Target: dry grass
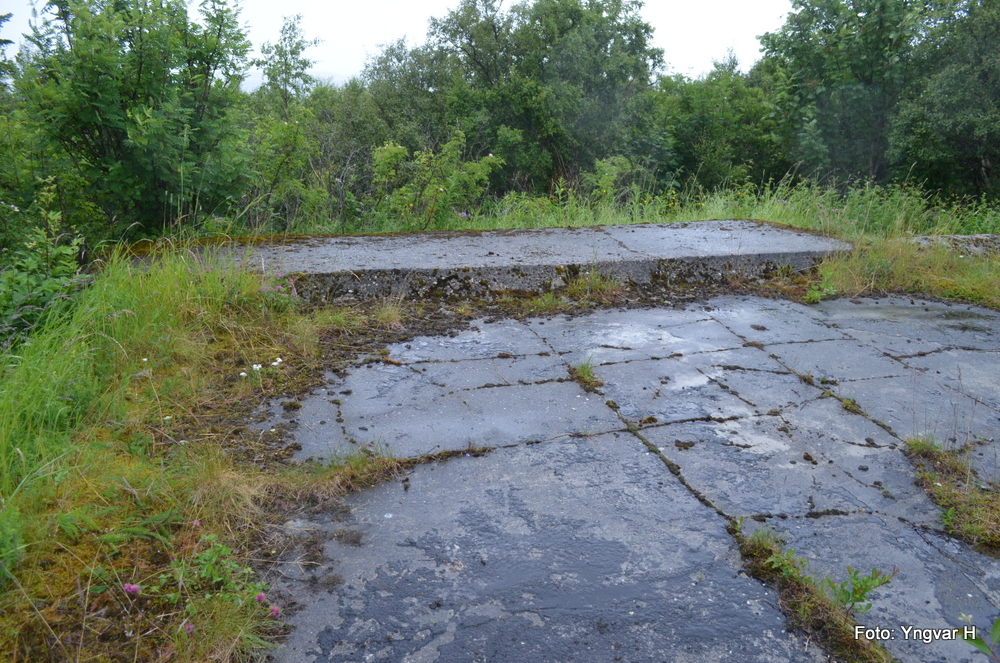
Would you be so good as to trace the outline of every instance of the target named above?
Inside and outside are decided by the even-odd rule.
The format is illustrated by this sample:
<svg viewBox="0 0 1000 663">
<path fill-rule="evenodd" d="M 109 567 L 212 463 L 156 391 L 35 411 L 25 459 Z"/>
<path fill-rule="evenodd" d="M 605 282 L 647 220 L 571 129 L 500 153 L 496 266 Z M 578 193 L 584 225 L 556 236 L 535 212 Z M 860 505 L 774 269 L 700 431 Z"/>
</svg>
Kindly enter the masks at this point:
<svg viewBox="0 0 1000 663">
<path fill-rule="evenodd" d="M 401 301 L 395 298 L 390 298 L 382 301 L 376 306 L 372 313 L 372 318 L 379 328 L 393 331 L 402 329 L 404 320 L 404 308 Z"/>
</svg>

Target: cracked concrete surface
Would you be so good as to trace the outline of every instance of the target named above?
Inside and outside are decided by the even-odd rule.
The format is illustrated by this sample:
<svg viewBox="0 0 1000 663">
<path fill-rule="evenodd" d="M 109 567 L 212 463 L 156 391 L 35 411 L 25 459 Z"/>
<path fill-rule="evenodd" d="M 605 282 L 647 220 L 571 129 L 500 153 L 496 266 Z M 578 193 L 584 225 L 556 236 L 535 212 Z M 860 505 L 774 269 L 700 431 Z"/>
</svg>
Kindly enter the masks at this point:
<svg viewBox="0 0 1000 663">
<path fill-rule="evenodd" d="M 429 232 L 358 236 L 292 236 L 277 244 L 228 245 L 226 249 L 241 256 L 247 266 L 296 275 L 297 293 L 314 301 L 327 302 L 382 297 L 488 298 L 509 290 L 543 292 L 560 288 L 580 273 L 592 270 L 636 285 L 692 283 L 724 283 L 733 276 L 754 280 L 782 269 L 809 270 L 822 256 L 851 249 L 847 243 L 827 237 L 757 221 L 729 220 L 679 223 L 452 232 Z"/>
<path fill-rule="evenodd" d="M 404 458 L 477 446 L 496 449 L 416 466 L 402 479 L 349 497 L 349 512 L 286 525 L 325 540 L 323 561 L 287 565 L 280 589 L 297 603 L 288 621 L 296 627 L 276 657 L 283 661 L 821 661 L 826 656 L 804 638 L 786 631 L 775 593 L 740 571 L 740 558 L 721 513 L 778 529 L 814 575 L 845 579 L 845 567 L 900 569 L 892 584 L 874 593 L 874 609 L 861 623 L 894 631 L 895 639 L 883 643 L 901 661 L 973 661 L 973 650 L 962 642 L 905 640 L 901 627 L 954 628 L 963 612 L 984 628 L 1000 611 L 1000 564 L 941 533 L 940 511 L 914 483 L 914 471 L 902 452 L 904 438 L 927 434 L 948 445 L 973 445 L 972 456 L 984 482 L 1000 479 L 1000 314 L 987 309 L 902 298 L 827 301 L 815 306 L 746 297 L 721 297 L 682 309 L 608 310 L 577 316 L 474 324 L 456 336 L 417 339 L 387 348 L 394 363 L 363 362 L 309 399 L 292 415 L 300 458 L 326 458 L 369 446 Z M 569 379 L 568 368 L 589 360 L 604 386 L 590 393 Z"/>
</svg>

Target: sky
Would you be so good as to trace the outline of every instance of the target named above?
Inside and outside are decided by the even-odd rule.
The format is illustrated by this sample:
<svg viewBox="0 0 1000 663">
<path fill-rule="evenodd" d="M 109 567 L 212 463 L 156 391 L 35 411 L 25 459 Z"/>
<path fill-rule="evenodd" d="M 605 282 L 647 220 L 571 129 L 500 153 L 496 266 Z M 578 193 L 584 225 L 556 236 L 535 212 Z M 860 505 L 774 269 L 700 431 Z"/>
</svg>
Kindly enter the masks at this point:
<svg viewBox="0 0 1000 663">
<path fill-rule="evenodd" d="M 310 74 L 319 79 L 340 83 L 361 72 L 368 57 L 377 53 L 380 46 L 404 37 L 412 47 L 424 42 L 429 18 L 443 16 L 459 4 L 458 0 L 261 0 L 241 0 L 241 18 L 256 49 L 264 42 L 277 42 L 284 16 L 301 14 L 303 30 L 307 39 L 319 38 L 323 43 L 306 51 L 305 55 L 316 62 Z M 744 72 L 760 57 L 758 35 L 779 29 L 791 8 L 791 0 L 648 0 L 642 10 L 643 19 L 654 28 L 653 46 L 664 49 L 667 71 L 696 78 L 710 71 L 714 61 L 724 59 L 729 48 L 735 51 Z M 13 56 L 22 33 L 27 32 L 32 6 L 42 7 L 45 0 L 3 0 L 1 12 L 14 14 L 3 28 L 0 36 L 16 43 L 5 52 L 9 58 Z M 261 79 L 257 72 L 248 81 L 250 88 Z M 514 4 L 507 0 L 503 6 Z"/>
</svg>

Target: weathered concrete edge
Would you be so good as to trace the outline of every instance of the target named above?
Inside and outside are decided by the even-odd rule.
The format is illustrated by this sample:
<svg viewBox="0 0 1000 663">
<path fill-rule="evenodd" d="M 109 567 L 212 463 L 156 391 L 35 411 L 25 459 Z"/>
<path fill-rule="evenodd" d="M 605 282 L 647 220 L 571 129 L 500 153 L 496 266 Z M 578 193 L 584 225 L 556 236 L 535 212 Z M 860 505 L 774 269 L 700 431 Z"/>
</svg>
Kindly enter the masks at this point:
<svg viewBox="0 0 1000 663">
<path fill-rule="evenodd" d="M 936 247 L 940 247 L 953 252 L 960 252 L 968 255 L 979 256 L 1000 255 L 1000 234 L 978 234 L 974 235 L 936 235 L 915 237 L 911 239 L 921 248 L 925 249 Z"/>
<path fill-rule="evenodd" d="M 347 302 L 386 297 L 443 299 L 447 300 L 477 298 L 490 300 L 504 292 L 514 291 L 525 294 L 540 294 L 557 290 L 580 275 L 595 271 L 623 283 L 641 286 L 653 285 L 667 288 L 688 285 L 724 284 L 733 278 L 764 280 L 782 271 L 802 273 L 812 269 L 824 258 L 835 252 L 803 251 L 801 252 L 749 255 L 601 261 L 583 264 L 573 263 L 561 265 L 512 265 L 499 267 L 365 270 L 350 272 L 294 274 L 296 290 L 304 299 L 316 304 Z"/>
</svg>

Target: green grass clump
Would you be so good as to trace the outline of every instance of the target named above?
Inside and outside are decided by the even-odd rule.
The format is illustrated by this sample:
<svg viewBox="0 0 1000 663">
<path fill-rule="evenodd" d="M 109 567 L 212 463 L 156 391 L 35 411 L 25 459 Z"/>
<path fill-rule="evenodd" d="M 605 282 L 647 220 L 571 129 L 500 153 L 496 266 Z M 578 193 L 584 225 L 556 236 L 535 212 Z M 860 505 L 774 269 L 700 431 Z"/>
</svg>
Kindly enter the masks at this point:
<svg viewBox="0 0 1000 663">
<path fill-rule="evenodd" d="M 906 440 L 907 453 L 917 466 L 917 480 L 937 505 L 943 507 L 942 524 L 949 533 L 974 545 L 980 545 L 995 551 L 1000 550 L 1000 496 L 992 485 L 983 487 L 983 481 L 976 474 L 967 458 L 968 447 L 946 451 L 931 439 L 922 437 Z"/>
<path fill-rule="evenodd" d="M 808 574 L 806 560 L 795 556 L 795 550 L 785 550 L 780 536 L 770 528 L 757 529 L 750 537 L 743 533 L 741 523 L 732 523 L 730 530 L 737 541 L 744 560 L 751 575 L 774 586 L 779 596 L 779 605 L 793 628 L 801 629 L 820 642 L 828 653 L 836 659 L 862 663 L 890 663 L 893 659 L 880 643 L 861 638 L 855 638 L 853 612 L 859 602 L 863 601 L 871 587 L 859 596 L 852 586 L 857 580 L 856 575 L 851 574 L 851 580 L 844 583 L 825 582 L 822 586 Z M 873 576 L 883 579 L 880 584 L 887 584 L 886 576 L 873 569 Z M 858 582 L 858 589 L 862 589 L 862 582 Z"/>
<path fill-rule="evenodd" d="M 595 269 L 591 268 L 578 276 L 566 285 L 564 292 L 567 296 L 579 302 L 587 302 L 601 304 L 615 304 L 623 291 L 622 285 L 615 278 L 602 274 Z"/>
<path fill-rule="evenodd" d="M 569 371 L 571 378 L 583 387 L 587 392 L 594 392 L 604 384 L 595 374 L 594 369 L 593 358 L 589 357 L 588 359 L 574 366 L 569 367 Z"/>
</svg>

